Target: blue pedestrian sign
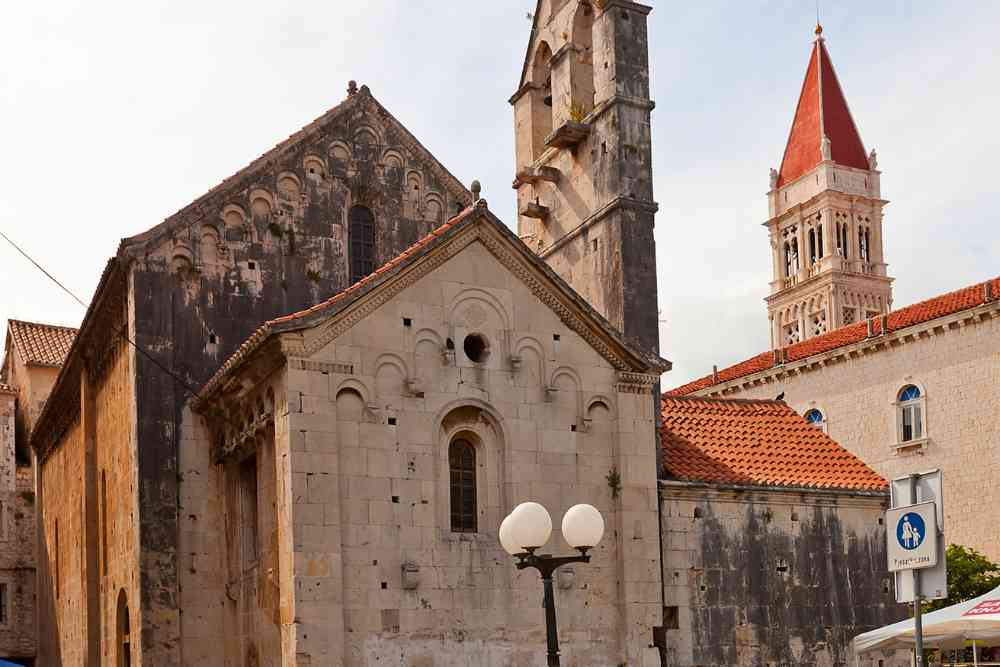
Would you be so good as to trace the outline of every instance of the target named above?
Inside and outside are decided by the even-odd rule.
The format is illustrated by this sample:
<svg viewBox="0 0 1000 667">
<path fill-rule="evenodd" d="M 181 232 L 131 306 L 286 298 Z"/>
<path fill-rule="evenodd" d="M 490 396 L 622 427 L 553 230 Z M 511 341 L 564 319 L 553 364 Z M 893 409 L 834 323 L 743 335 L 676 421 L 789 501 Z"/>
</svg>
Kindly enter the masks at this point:
<svg viewBox="0 0 1000 667">
<path fill-rule="evenodd" d="M 926 534 L 925 523 L 919 514 L 914 512 L 908 512 L 900 517 L 897 523 L 896 534 L 897 541 L 902 548 L 908 550 L 914 550 L 920 546 L 925 538 Z"/>
<path fill-rule="evenodd" d="M 938 560 L 938 538 L 935 502 L 927 502 L 919 504 L 891 509 L 886 512 L 886 520 L 888 571 L 893 572 L 934 567 Z"/>
</svg>

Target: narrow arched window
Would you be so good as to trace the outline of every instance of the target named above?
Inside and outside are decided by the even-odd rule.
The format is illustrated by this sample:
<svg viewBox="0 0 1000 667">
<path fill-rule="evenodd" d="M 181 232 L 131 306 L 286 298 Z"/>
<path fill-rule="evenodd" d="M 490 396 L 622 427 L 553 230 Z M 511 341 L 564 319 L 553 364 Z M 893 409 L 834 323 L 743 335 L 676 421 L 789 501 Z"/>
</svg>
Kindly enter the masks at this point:
<svg viewBox="0 0 1000 667">
<path fill-rule="evenodd" d="M 907 385 L 900 392 L 898 396 L 899 426 L 900 442 L 905 443 L 922 439 L 924 435 L 923 397 L 919 388 L 914 385 Z"/>
<path fill-rule="evenodd" d="M 816 235 L 816 231 L 813 229 L 809 229 L 809 248 L 810 266 L 816 263 L 818 259 L 817 250 Z"/>
<path fill-rule="evenodd" d="M 125 590 L 121 588 L 117 602 L 116 635 L 116 643 L 115 647 L 116 655 L 116 659 L 115 664 L 119 667 L 129 667 L 131 663 L 131 650 L 129 609 Z"/>
<path fill-rule="evenodd" d="M 449 447 L 451 519 L 451 528 L 453 532 L 477 533 L 476 451 L 472 443 L 464 439 L 455 439 Z"/>
<path fill-rule="evenodd" d="M 822 222 L 816 227 L 817 249 L 816 253 L 818 258 L 822 259 L 824 257 L 823 238 L 823 231 Z"/>
<path fill-rule="evenodd" d="M 349 245 L 351 272 L 351 283 L 356 282 L 375 271 L 375 263 L 374 216 L 368 208 L 361 206 L 355 206 L 350 209 L 349 218 Z"/>
</svg>

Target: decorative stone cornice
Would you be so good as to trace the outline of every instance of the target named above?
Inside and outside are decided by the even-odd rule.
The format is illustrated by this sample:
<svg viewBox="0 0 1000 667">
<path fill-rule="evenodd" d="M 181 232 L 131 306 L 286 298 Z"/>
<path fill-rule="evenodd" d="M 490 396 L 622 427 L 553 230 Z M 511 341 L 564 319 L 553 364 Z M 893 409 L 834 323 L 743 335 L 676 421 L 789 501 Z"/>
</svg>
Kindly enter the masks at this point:
<svg viewBox="0 0 1000 667">
<path fill-rule="evenodd" d="M 945 335 L 950 331 L 965 328 L 1000 316 L 1000 301 L 995 300 L 962 311 L 884 334 L 871 328 L 873 334 L 859 341 L 794 361 L 786 361 L 783 365 L 770 368 L 737 378 L 693 392 L 691 396 L 730 396 L 763 384 L 767 384 L 789 376 L 803 374 L 849 359 L 855 359 L 890 348 L 894 348 L 938 335 Z M 878 318 L 872 318 L 870 325 Z"/>
</svg>

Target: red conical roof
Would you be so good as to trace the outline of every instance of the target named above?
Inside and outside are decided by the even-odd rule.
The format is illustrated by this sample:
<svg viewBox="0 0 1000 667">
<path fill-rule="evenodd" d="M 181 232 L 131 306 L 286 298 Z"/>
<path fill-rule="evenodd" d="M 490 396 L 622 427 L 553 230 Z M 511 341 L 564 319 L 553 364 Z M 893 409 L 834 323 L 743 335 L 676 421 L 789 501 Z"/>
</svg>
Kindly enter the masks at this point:
<svg viewBox="0 0 1000 667">
<path fill-rule="evenodd" d="M 778 187 L 793 181 L 811 170 L 823 161 L 821 149 L 824 134 L 830 141 L 831 154 L 833 161 L 841 165 L 868 170 L 869 165 L 865 149 L 853 120 L 827 51 L 823 37 L 819 36 L 815 41 L 779 173 Z"/>
</svg>

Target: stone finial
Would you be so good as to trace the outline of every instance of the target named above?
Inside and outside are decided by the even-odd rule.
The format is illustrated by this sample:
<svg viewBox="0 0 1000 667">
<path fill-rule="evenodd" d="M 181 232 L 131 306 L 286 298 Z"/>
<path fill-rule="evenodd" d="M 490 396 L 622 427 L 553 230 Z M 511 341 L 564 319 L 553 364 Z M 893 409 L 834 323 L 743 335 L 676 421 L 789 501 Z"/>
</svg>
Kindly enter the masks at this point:
<svg viewBox="0 0 1000 667">
<path fill-rule="evenodd" d="M 777 170 L 771 167 L 769 177 L 770 187 L 773 191 L 777 186 L 778 181 L 779 177 L 779 174 Z"/>
<path fill-rule="evenodd" d="M 821 144 L 821 151 L 822 157 L 824 161 L 828 161 L 832 159 L 832 155 L 831 140 L 824 134 Z"/>
<path fill-rule="evenodd" d="M 873 147 L 868 157 L 869 166 L 872 171 L 876 170 L 878 166 L 877 155 L 876 151 Z"/>
<path fill-rule="evenodd" d="M 353 96 L 358 92 L 357 83 L 355 80 L 350 80 L 348 83 L 348 87 L 347 92 L 349 96 Z"/>
<path fill-rule="evenodd" d="M 474 180 L 471 184 L 471 191 L 473 195 L 473 201 L 476 202 L 480 201 L 482 188 L 481 184 L 478 180 Z"/>
</svg>

